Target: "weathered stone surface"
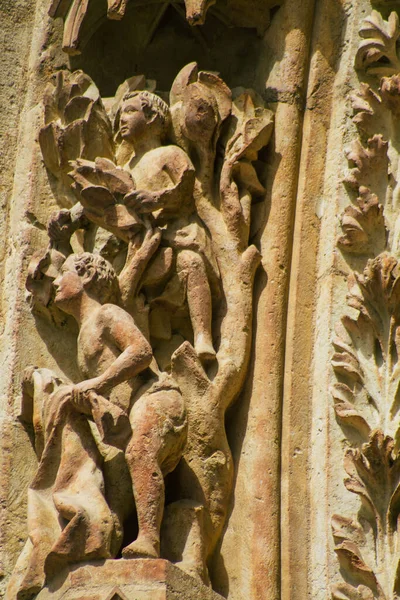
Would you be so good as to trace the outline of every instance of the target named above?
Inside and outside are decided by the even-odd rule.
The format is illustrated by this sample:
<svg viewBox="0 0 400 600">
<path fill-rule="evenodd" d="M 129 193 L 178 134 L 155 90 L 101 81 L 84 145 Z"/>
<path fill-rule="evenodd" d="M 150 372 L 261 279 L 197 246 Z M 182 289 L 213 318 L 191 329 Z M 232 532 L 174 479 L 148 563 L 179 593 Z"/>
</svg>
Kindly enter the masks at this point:
<svg viewBox="0 0 400 600">
<path fill-rule="evenodd" d="M 280 599 L 388 600 L 400 594 L 398 570 L 399 470 L 399 173 L 400 7 L 398 0 L 275 0 L 82 1 L 3 0 L 0 77 L 11 84 L 0 87 L 2 235 L 1 263 L 0 418 L 1 596 L 14 600 L 63 598 L 101 600 L 176 598 L 247 600 Z"/>
<path fill-rule="evenodd" d="M 118 91 L 114 100 L 103 104 L 94 82 L 82 72 L 59 71 L 44 94 L 44 121 L 38 141 L 60 211 L 49 215 L 47 248 L 35 253 L 29 266 L 27 282 L 33 314 L 46 319 L 56 335 L 66 313 L 78 324 L 76 360 L 79 381 L 59 376 L 56 371 L 29 365 L 24 372 L 20 418 L 32 432 L 39 466 L 28 490 L 28 538 L 10 580 L 5 597 L 9 599 L 35 596 L 65 565 L 96 559 L 116 558 L 120 551 L 125 559 L 158 558 L 166 492 L 164 478 L 175 470 L 176 490 L 163 526 L 163 552 L 185 571 L 209 584 L 208 566 L 222 532 L 233 487 L 231 453 L 225 430 L 225 413 L 241 391 L 250 358 L 253 281 L 261 254 L 249 241 L 254 205 L 266 192 L 254 164 L 272 136 L 273 115 L 256 91 L 237 89 L 232 92 L 219 77 L 190 63 L 179 72 L 170 91 L 170 107 L 161 97 L 148 90 L 144 78 L 129 78 Z M 170 327 L 148 317 L 151 307 L 161 307 Z M 118 271 L 98 252 L 98 230 L 112 233 L 114 253 L 102 232 L 100 248 Z M 138 520 L 138 535 L 124 530 L 124 523 L 135 514 Z M 187 517 L 187 504 L 194 506 L 197 517 Z M 152 259 L 160 264 L 161 272 L 152 274 Z M 169 267 L 163 272 L 166 249 L 170 251 Z"/>
</svg>

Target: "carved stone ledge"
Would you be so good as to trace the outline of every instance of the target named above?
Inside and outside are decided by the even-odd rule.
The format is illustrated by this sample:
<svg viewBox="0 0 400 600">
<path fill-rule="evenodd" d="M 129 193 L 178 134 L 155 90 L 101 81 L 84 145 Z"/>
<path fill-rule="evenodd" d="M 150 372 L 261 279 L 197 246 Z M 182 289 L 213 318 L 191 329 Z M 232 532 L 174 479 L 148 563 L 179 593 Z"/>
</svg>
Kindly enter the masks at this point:
<svg viewBox="0 0 400 600">
<path fill-rule="evenodd" d="M 64 571 L 37 595 L 37 600 L 106 600 L 183 600 L 221 600 L 221 596 L 168 561 L 161 559 L 143 559 L 127 560 L 107 560 L 102 563 L 95 562 L 69 569 Z"/>
</svg>

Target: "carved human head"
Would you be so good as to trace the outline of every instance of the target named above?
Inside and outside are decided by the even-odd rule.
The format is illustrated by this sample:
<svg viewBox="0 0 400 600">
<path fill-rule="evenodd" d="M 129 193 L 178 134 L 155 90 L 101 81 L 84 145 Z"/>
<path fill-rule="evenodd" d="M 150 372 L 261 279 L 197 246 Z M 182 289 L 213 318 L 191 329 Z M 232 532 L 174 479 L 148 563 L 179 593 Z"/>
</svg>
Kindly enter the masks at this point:
<svg viewBox="0 0 400 600">
<path fill-rule="evenodd" d="M 56 290 L 55 302 L 63 311 L 68 312 L 68 307 L 77 300 L 85 293 L 94 298 L 99 302 L 103 304 L 111 300 L 116 294 L 118 287 L 118 282 L 116 274 L 112 266 L 101 255 L 85 252 L 85 253 L 69 256 L 65 262 L 61 270 L 61 274 L 54 282 Z"/>
<path fill-rule="evenodd" d="M 170 115 L 169 107 L 159 96 L 147 91 L 137 91 L 128 93 L 123 97 L 119 121 L 119 131 L 122 138 L 128 141 L 134 142 L 146 135 L 157 136 L 161 138 L 165 137 L 168 130 Z"/>
</svg>

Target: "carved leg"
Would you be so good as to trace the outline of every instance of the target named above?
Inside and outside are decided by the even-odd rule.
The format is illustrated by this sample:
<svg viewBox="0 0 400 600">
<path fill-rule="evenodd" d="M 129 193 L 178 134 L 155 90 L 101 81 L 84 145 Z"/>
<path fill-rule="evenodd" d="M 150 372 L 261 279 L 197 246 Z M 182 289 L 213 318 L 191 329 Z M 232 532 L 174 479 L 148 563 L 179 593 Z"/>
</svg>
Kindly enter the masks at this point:
<svg viewBox="0 0 400 600">
<path fill-rule="evenodd" d="M 182 455 L 187 433 L 186 424 L 186 419 L 181 396 L 177 390 L 171 389 L 156 392 L 142 397 L 133 408 L 131 418 L 133 434 L 126 451 L 126 459 L 131 475 L 138 519 L 139 531 L 137 540 L 122 550 L 123 558 L 135 558 L 144 557 L 157 558 L 160 554 L 160 528 L 163 515 L 165 495 L 164 476 L 175 468 Z"/>
<path fill-rule="evenodd" d="M 211 294 L 205 266 L 203 260 L 199 254 L 189 250 L 184 250 L 178 253 L 177 262 L 177 271 L 186 273 L 187 291 L 187 297 L 192 326 L 194 334 L 194 345 L 196 352 L 200 359 L 204 361 L 213 360 L 216 354 L 213 346 L 211 326 L 212 322 L 212 309 Z"/>
<path fill-rule="evenodd" d="M 160 542 L 160 529 L 164 506 L 164 480 L 158 458 L 162 444 L 162 439 L 160 435 L 160 417 L 154 409 L 141 399 L 135 406 L 132 412 L 134 424 L 132 437 L 126 451 L 126 459 L 131 476 L 139 526 L 139 534 L 137 540 L 125 548 L 122 553 L 124 558 L 148 557 L 159 558 Z"/>
</svg>

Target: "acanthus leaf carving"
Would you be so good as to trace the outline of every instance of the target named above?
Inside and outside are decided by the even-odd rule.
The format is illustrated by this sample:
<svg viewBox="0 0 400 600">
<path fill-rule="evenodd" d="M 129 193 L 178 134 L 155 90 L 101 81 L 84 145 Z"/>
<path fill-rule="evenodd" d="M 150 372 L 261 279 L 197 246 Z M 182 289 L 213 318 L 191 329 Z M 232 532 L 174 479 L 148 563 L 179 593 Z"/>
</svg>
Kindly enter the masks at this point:
<svg viewBox="0 0 400 600">
<path fill-rule="evenodd" d="M 356 206 L 350 204 L 345 210 L 341 217 L 340 222 L 343 234 L 337 241 L 338 247 L 348 252 L 360 254 L 372 254 L 377 251 L 385 251 L 387 240 L 387 233 L 383 213 L 383 206 L 379 203 L 378 198 L 375 194 L 372 194 L 368 188 L 361 187 L 359 191 L 360 193 L 356 200 Z"/>
<path fill-rule="evenodd" d="M 349 476 L 344 482 L 348 490 L 360 496 L 363 504 L 363 512 L 359 512 L 359 519 L 363 524 L 367 522 L 370 527 L 369 537 L 366 536 L 360 524 L 349 519 L 335 515 L 332 520 L 333 534 L 337 543 L 335 549 L 345 571 L 357 576 L 358 580 L 372 592 L 372 597 L 387 600 L 398 590 L 396 578 L 393 574 L 397 573 L 399 559 L 396 551 L 397 523 L 399 515 L 400 458 L 393 439 L 378 429 L 371 433 L 368 443 L 363 444 L 360 449 L 348 449 L 345 456 L 345 469 Z M 351 593 L 357 593 L 353 586 L 345 584 L 342 590 Z M 370 557 L 372 568 L 362 558 L 362 552 L 367 552 Z M 369 539 L 372 531 L 372 540 Z"/>
<path fill-rule="evenodd" d="M 359 90 L 350 96 L 355 114 L 353 119 L 359 131 L 359 138 L 354 141 L 346 153 L 350 164 L 350 168 L 344 180 L 348 187 L 360 196 L 354 202 L 356 206 L 348 206 L 342 218 L 342 227 L 345 234 L 339 241 L 340 248 L 345 251 L 369 255 L 373 254 L 377 255 L 385 249 L 397 255 L 399 246 L 399 228 L 397 204 L 399 175 L 399 163 L 397 149 L 400 137 L 400 131 L 398 125 L 400 79 L 398 75 L 381 78 L 379 91 L 375 91 L 367 84 L 362 83 Z M 371 194 L 376 194 L 378 204 L 384 206 L 385 226 L 387 233 L 387 242 L 385 247 L 381 211 L 373 208 L 374 203 Z M 361 206 L 363 198 L 368 199 L 367 207 Z M 356 205 L 364 214 L 360 215 Z M 374 212 L 376 221 L 373 228 Z M 369 136 L 365 144 L 365 135 Z"/>
<path fill-rule="evenodd" d="M 375 416 L 370 412 L 370 418 L 377 419 L 370 423 L 372 430 L 376 427 L 393 430 L 395 417 L 399 409 L 398 398 L 400 367 L 398 355 L 400 335 L 399 329 L 400 321 L 399 305 L 400 295 L 400 283 L 397 260 L 384 252 L 378 258 L 369 260 L 363 274 L 354 273 L 349 278 L 348 306 L 356 310 L 357 317 L 347 315 L 343 317 L 340 335 L 334 342 L 337 351 L 334 355 L 332 364 L 336 372 L 347 380 L 353 395 L 364 399 L 369 407 L 374 407 Z M 361 389 L 354 384 L 361 384 Z"/>
<path fill-rule="evenodd" d="M 397 444 L 400 376 L 399 359 L 399 304 L 400 296 L 398 262 L 391 254 L 384 253 L 368 261 L 363 274 L 353 273 L 349 276 L 348 314 L 343 317 L 334 340 L 335 353 L 331 362 L 339 381 L 332 388 L 337 419 L 342 425 L 350 427 L 357 437 L 350 438 L 356 446 L 346 449 L 344 467 L 348 476 L 344 481 L 346 488 L 361 498 L 361 507 L 356 520 L 334 514 L 332 525 L 335 547 L 346 583 L 335 585 L 332 590 L 332 598 L 373 598 L 388 600 L 398 591 L 397 573 L 399 565 L 396 549 L 400 508 L 400 458 Z"/>
<path fill-rule="evenodd" d="M 389 16 L 388 21 L 384 21 L 379 11 L 373 10 L 370 16 L 364 20 L 359 32 L 361 37 L 364 39 L 359 46 L 356 56 L 355 63 L 356 68 L 366 70 L 369 74 L 380 75 L 392 75 L 396 73 L 400 70 L 400 62 L 397 49 L 397 43 L 400 36 L 399 18 L 397 12 L 393 11 Z"/>
<path fill-rule="evenodd" d="M 354 163 L 355 167 L 351 168 L 345 182 L 357 189 L 363 186 L 369 188 L 372 192 L 379 191 L 374 189 L 374 185 L 376 178 L 375 172 L 383 172 L 387 174 L 389 164 L 388 157 L 388 142 L 384 140 L 382 134 L 376 134 L 368 140 L 365 148 L 358 139 L 354 140 L 346 153 L 346 157 L 350 164 Z M 387 176 L 385 182 L 387 185 Z"/>
</svg>

